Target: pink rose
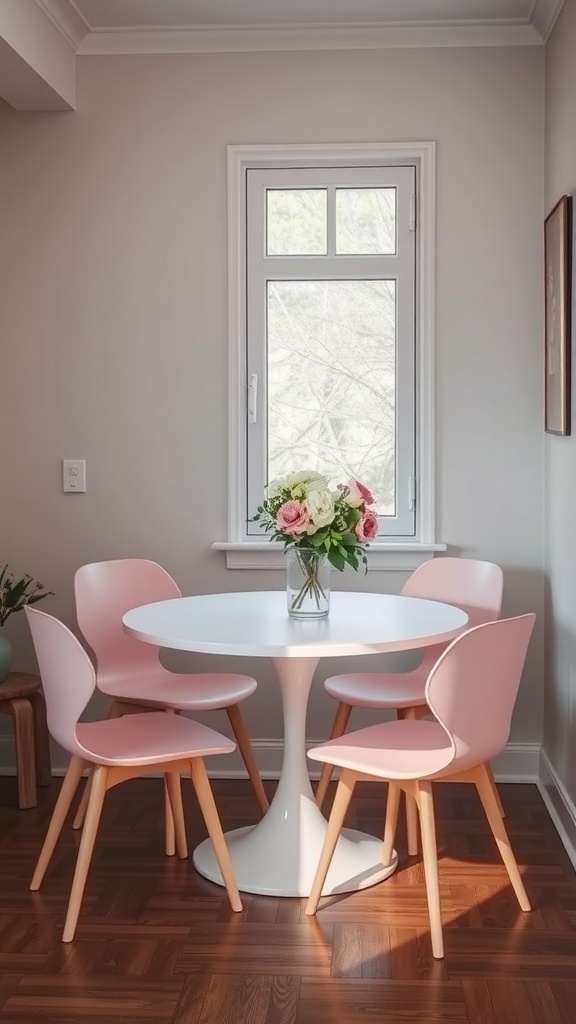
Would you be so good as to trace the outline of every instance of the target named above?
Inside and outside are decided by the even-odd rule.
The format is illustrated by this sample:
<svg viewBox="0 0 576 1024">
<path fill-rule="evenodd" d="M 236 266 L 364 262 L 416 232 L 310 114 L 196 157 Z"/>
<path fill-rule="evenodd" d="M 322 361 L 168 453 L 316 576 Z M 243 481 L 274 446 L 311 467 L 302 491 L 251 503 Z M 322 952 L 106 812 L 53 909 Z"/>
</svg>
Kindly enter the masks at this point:
<svg viewBox="0 0 576 1024">
<path fill-rule="evenodd" d="M 296 535 L 306 533 L 310 520 L 307 510 L 301 502 L 296 500 L 291 500 L 284 503 L 279 509 L 276 516 L 276 526 L 279 531 L 287 534 Z"/>
<path fill-rule="evenodd" d="M 347 502 L 353 507 L 358 508 L 363 505 L 370 505 L 374 503 L 374 497 L 368 488 L 358 480 L 352 479 L 346 484 L 348 491 L 346 498 Z"/>
<path fill-rule="evenodd" d="M 376 515 L 373 511 L 367 510 L 355 526 L 354 531 L 360 543 L 364 543 L 374 539 L 378 533 L 378 519 Z"/>
</svg>

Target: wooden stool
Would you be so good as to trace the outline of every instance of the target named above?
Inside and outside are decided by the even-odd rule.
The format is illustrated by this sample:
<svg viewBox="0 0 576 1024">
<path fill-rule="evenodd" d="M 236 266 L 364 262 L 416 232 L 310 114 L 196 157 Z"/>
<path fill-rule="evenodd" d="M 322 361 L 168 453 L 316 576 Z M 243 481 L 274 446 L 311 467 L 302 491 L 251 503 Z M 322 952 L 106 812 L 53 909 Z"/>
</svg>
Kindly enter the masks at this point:
<svg viewBox="0 0 576 1024">
<path fill-rule="evenodd" d="M 19 672 L 11 672 L 0 685 L 0 713 L 10 714 L 13 718 L 17 767 L 18 791 L 19 808 L 35 807 L 37 803 L 36 785 L 49 785 L 51 781 L 51 772 L 49 738 L 46 717 L 46 708 L 39 675 Z"/>
</svg>

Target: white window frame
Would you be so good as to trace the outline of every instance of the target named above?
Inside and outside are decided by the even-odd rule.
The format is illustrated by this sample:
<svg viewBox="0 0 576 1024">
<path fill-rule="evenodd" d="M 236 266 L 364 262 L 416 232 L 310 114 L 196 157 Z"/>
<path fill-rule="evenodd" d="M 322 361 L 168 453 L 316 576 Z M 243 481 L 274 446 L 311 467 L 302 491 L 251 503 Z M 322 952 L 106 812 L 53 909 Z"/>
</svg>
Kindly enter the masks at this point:
<svg viewBox="0 0 576 1024">
<path fill-rule="evenodd" d="M 229 296 L 229 422 L 228 539 L 214 543 L 212 547 L 225 551 L 227 568 L 280 568 L 283 564 L 283 546 L 271 542 L 265 534 L 262 539 L 248 538 L 245 531 L 247 476 L 246 428 L 247 416 L 246 359 L 246 172 L 248 168 L 341 166 L 376 166 L 384 164 L 413 164 L 416 169 L 417 194 L 416 283 L 416 530 L 414 538 L 373 542 L 368 549 L 369 569 L 411 570 L 436 552 L 446 550 L 446 545 L 435 540 L 435 520 L 434 350 L 435 334 L 435 143 L 431 142 L 397 143 L 294 145 L 231 145 L 227 147 L 228 160 Z"/>
<path fill-rule="evenodd" d="M 357 166 L 336 167 L 248 169 L 246 173 L 247 275 L 246 325 L 247 381 L 257 385 L 252 391 L 247 425 L 247 502 L 244 540 L 260 539 L 263 535 L 257 523 L 250 522 L 262 500 L 268 479 L 266 410 L 270 413 L 267 390 L 267 294 L 270 281 L 324 280 L 337 282 L 391 279 L 397 283 L 394 300 L 397 336 L 403 340 L 395 350 L 395 419 L 396 423 L 394 511 L 380 520 L 381 539 L 413 539 L 415 534 L 415 501 L 412 497 L 415 472 L 415 318 L 414 301 L 415 279 L 415 166 L 395 164 L 375 167 Z M 314 255 L 269 255 L 266 250 L 268 189 L 320 189 L 326 198 L 326 252 Z M 336 196 L 340 188 L 394 189 L 396 213 L 394 226 L 396 238 L 395 250 L 389 253 L 341 254 L 336 253 Z"/>
</svg>

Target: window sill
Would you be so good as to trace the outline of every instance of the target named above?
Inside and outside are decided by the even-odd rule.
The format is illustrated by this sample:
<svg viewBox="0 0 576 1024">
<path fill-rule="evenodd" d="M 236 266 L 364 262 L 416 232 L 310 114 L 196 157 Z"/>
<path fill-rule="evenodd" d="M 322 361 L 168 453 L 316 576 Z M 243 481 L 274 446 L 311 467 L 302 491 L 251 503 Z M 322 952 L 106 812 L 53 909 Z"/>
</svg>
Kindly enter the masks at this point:
<svg viewBox="0 0 576 1024">
<path fill-rule="evenodd" d="M 425 543 L 412 541 L 400 543 L 374 543 L 367 549 L 368 567 L 370 571 L 412 571 L 436 553 L 447 551 L 447 545 L 443 543 Z M 227 569 L 280 569 L 284 567 L 284 550 L 282 545 L 276 542 L 248 541 L 244 542 L 215 542 L 211 545 L 212 549 L 225 552 Z"/>
</svg>

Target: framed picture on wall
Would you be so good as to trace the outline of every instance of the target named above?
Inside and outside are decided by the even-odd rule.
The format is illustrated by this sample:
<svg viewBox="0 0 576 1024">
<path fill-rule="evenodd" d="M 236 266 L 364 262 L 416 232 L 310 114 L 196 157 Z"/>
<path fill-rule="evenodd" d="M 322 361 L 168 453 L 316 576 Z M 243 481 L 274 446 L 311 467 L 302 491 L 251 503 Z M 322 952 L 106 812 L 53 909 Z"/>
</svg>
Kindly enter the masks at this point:
<svg viewBox="0 0 576 1024">
<path fill-rule="evenodd" d="M 553 434 L 570 435 L 570 401 L 571 293 L 571 196 L 563 195 L 545 220 L 544 240 L 545 244 L 545 431 Z"/>
</svg>

